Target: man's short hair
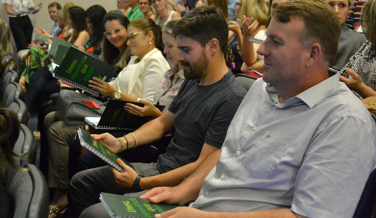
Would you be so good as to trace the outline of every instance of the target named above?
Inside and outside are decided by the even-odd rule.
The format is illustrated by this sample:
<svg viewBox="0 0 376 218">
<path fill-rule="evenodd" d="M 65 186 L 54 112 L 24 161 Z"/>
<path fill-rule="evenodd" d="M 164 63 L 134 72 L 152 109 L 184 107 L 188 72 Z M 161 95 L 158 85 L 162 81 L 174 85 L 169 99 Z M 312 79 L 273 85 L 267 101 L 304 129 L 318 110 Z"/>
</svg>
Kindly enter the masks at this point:
<svg viewBox="0 0 376 218">
<path fill-rule="evenodd" d="M 48 7 L 48 8 L 52 7 L 56 7 L 59 11 L 60 10 L 62 9 L 61 5 L 57 2 L 53 2 L 49 4 Z"/>
<path fill-rule="evenodd" d="M 224 55 L 225 53 L 228 42 L 228 26 L 225 18 L 221 10 L 213 6 L 203 6 L 195 8 L 187 13 L 173 28 L 173 33 L 175 37 L 180 35 L 186 37 L 190 38 L 200 43 L 203 48 L 211 39 L 215 38 L 219 41 L 219 45 L 221 50 Z"/>
<path fill-rule="evenodd" d="M 338 48 L 339 37 L 341 32 L 341 26 L 337 16 L 329 5 L 322 0 L 293 0 L 281 4 L 276 8 L 275 12 L 272 16 L 272 18 L 277 20 L 282 23 L 286 23 L 290 22 L 290 18 L 295 16 L 303 19 L 305 26 L 300 40 L 302 44 L 308 48 L 312 44 L 316 42 L 320 44 L 326 61 L 329 67 L 333 64 L 335 60 Z"/>
</svg>

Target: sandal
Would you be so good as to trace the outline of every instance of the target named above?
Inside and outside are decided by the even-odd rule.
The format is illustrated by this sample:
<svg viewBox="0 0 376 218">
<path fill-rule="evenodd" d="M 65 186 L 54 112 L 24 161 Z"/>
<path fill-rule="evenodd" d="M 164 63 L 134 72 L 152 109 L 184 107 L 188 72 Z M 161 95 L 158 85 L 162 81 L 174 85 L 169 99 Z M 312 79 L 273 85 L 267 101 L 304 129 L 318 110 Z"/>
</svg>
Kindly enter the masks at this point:
<svg viewBox="0 0 376 218">
<path fill-rule="evenodd" d="M 54 215 L 56 216 L 60 215 L 64 213 L 67 207 L 67 205 L 61 208 L 57 208 L 52 206 L 49 206 L 49 217 L 50 215 Z"/>
</svg>

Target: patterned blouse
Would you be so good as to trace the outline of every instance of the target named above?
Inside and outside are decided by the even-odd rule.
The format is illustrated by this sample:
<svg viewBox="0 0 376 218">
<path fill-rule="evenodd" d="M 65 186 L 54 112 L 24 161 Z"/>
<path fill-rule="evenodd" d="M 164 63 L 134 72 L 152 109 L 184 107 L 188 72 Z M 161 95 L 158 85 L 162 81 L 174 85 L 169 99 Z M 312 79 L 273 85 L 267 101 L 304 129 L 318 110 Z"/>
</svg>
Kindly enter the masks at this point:
<svg viewBox="0 0 376 218">
<path fill-rule="evenodd" d="M 345 68 L 349 68 L 353 70 L 360 75 L 361 78 L 364 84 L 370 87 L 374 90 L 376 91 L 376 55 L 374 50 L 373 50 L 371 42 L 370 43 L 367 39 L 357 52 L 350 58 L 348 63 L 345 66 L 340 72 L 340 76 L 341 75 L 347 78 L 350 76 L 345 72 Z"/>
<path fill-rule="evenodd" d="M 154 104 L 157 104 L 165 106 L 164 110 L 161 112 L 165 112 L 168 109 L 174 98 L 177 94 L 181 86 L 185 79 L 183 70 L 181 70 L 177 72 L 173 70 L 169 69 L 164 75 L 164 79 L 160 81 L 159 85 L 156 89 L 154 99 Z M 171 77 L 175 74 L 173 81 L 171 81 Z"/>
</svg>

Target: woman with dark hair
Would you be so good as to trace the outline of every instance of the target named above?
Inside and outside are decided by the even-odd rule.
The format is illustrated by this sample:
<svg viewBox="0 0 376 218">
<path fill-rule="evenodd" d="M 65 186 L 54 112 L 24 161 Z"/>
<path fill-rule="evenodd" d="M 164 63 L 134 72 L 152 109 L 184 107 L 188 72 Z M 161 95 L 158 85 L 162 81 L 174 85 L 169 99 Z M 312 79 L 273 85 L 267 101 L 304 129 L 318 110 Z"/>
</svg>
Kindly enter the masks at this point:
<svg viewBox="0 0 376 218">
<path fill-rule="evenodd" d="M 103 49 L 101 57 L 103 61 L 118 68 L 124 68 L 130 55 L 129 50 L 127 47 L 127 29 L 129 24 L 129 20 L 127 18 L 122 12 L 115 10 L 108 12 L 105 16 L 103 20 L 104 28 L 104 32 L 102 33 L 105 37 L 103 39 Z"/>
<path fill-rule="evenodd" d="M 101 51 L 104 28 L 103 25 L 103 19 L 105 15 L 107 12 L 106 11 L 102 6 L 98 5 L 93 5 L 86 10 L 85 15 L 87 27 L 89 32 L 90 36 L 84 47 L 79 47 L 79 49 L 83 50 L 90 53 L 97 55 L 100 55 Z"/>
<path fill-rule="evenodd" d="M 108 83 L 98 78 L 88 81 L 91 83 L 90 87 L 103 95 L 126 101 L 138 102 L 136 101 L 141 98 L 149 101 L 153 101 L 155 90 L 159 82 L 163 77 L 163 73 L 169 69 L 169 66 L 162 54 L 163 46 L 161 29 L 151 18 L 139 18 L 132 22 L 128 28 L 128 39 L 127 44 L 132 55 L 131 59 L 126 67 L 120 73 L 116 79 Z M 105 34 L 108 40 L 114 40 L 117 30 L 121 31 L 121 29 L 113 29 L 111 32 L 106 30 Z M 110 25 L 111 23 L 106 22 L 105 27 Z"/>
<path fill-rule="evenodd" d="M 151 8 L 152 2 L 151 0 L 139 0 L 139 6 L 140 10 L 144 15 L 144 17 L 149 18 L 155 21 L 156 19 L 156 18 Z"/>
<path fill-rule="evenodd" d="M 24 156 L 13 153 L 13 148 L 19 136 L 20 128 L 20 124 L 15 113 L 8 109 L 0 108 L 0 200 L 1 204 L 0 211 L 0 217 L 11 217 L 11 210 L 10 212 L 11 204 L 10 205 L 11 199 L 8 198 L 7 192 L 4 186 L 7 169 L 8 166 L 10 166 L 16 170 L 22 172 L 27 171 L 16 164 L 14 157 L 20 157 Z"/>
<path fill-rule="evenodd" d="M 76 6 L 72 6 L 74 7 L 69 8 L 68 15 L 68 23 L 71 28 L 73 28 L 73 32 L 72 33 L 65 36 L 66 40 L 69 42 L 74 43 L 74 45 L 78 47 L 83 46 L 84 46 L 87 41 L 89 38 L 89 34 L 87 31 L 87 26 L 85 18 L 85 11 L 82 7 Z"/>
</svg>

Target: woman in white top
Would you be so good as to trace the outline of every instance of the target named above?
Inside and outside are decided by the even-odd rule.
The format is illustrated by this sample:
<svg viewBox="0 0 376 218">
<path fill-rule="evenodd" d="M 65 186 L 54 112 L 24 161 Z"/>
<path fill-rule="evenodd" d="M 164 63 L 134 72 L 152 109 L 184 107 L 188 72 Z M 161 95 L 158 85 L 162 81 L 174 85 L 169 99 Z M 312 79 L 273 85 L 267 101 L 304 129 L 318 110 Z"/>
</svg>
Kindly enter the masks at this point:
<svg viewBox="0 0 376 218">
<path fill-rule="evenodd" d="M 163 73 L 169 69 L 169 64 L 163 56 L 161 51 L 163 48 L 161 29 L 154 21 L 149 18 L 140 18 L 129 24 L 128 31 L 128 40 L 127 44 L 132 55 L 131 59 L 126 67 L 122 71 L 115 80 L 109 83 L 103 81 L 98 78 L 88 81 L 91 83 L 90 87 L 99 92 L 103 95 L 126 101 L 131 101 L 135 102 L 140 98 L 145 99 L 149 101 L 153 101 L 155 89 L 163 77 Z"/>
<path fill-rule="evenodd" d="M 150 102 L 146 100 L 142 99 L 139 102 L 145 105 L 141 107 L 134 104 L 128 103 L 126 104 L 125 109 L 130 113 L 141 117 L 150 116 L 155 117 L 159 117 L 164 112 L 168 109 L 174 98 L 177 94 L 179 90 L 185 79 L 184 74 L 182 67 L 178 61 L 177 57 L 180 51 L 177 47 L 176 39 L 172 32 L 172 29 L 178 21 L 178 18 L 167 23 L 163 29 L 162 34 L 162 38 L 165 46 L 164 48 L 164 52 L 167 58 L 171 65 L 171 69 L 167 71 L 164 75 L 164 79 L 160 82 L 156 90 L 154 98 L 154 104 L 159 105 L 165 106 L 162 112 Z"/>
<path fill-rule="evenodd" d="M 34 2 L 31 0 L 2 0 L 2 4 L 3 4 L 6 12 L 9 17 L 9 23 L 15 43 L 16 43 L 17 51 L 27 49 L 28 44 L 30 44 L 32 39 L 33 26 L 29 17 L 28 16 L 28 12 L 37 13 L 40 9 L 39 5 L 36 8 Z"/>
<path fill-rule="evenodd" d="M 156 21 L 155 21 L 158 25 L 163 26 L 169 21 L 172 19 L 180 18 L 180 14 L 179 13 L 172 10 L 168 10 L 166 6 L 168 3 L 168 1 L 166 0 L 152 0 L 153 2 L 153 6 L 154 8 L 157 13 L 157 17 Z"/>
</svg>

